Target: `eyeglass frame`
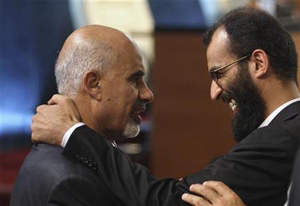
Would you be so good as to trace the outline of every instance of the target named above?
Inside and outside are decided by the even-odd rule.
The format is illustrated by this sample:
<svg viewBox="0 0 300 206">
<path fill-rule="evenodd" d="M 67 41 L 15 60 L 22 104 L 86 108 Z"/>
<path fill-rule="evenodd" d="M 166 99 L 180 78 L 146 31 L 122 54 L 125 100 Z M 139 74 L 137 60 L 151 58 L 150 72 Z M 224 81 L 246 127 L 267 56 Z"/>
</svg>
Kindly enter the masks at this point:
<svg viewBox="0 0 300 206">
<path fill-rule="evenodd" d="M 213 81 L 217 82 L 219 78 L 216 76 L 221 73 L 218 73 L 219 71 L 227 68 L 230 66 L 234 65 L 241 62 L 242 61 L 252 56 L 252 54 L 249 54 L 245 56 L 238 59 L 233 62 L 227 64 L 215 69 L 210 70 L 209 72 L 210 76 Z"/>
</svg>

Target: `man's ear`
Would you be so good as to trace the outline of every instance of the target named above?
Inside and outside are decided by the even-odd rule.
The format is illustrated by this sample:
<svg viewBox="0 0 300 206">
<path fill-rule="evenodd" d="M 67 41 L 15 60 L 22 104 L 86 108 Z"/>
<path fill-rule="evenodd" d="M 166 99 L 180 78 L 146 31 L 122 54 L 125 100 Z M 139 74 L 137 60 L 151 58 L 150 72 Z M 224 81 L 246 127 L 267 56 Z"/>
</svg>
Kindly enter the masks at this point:
<svg viewBox="0 0 300 206">
<path fill-rule="evenodd" d="M 85 75 L 83 80 L 83 84 L 86 94 L 87 92 L 90 96 L 99 101 L 102 99 L 101 84 L 101 77 L 97 72 L 93 71 L 88 71 Z"/>
<path fill-rule="evenodd" d="M 252 59 L 254 59 L 255 67 L 254 74 L 256 78 L 260 78 L 264 76 L 268 72 L 270 68 L 268 54 L 267 56 L 266 52 L 260 49 L 256 49 L 252 54 Z"/>
</svg>

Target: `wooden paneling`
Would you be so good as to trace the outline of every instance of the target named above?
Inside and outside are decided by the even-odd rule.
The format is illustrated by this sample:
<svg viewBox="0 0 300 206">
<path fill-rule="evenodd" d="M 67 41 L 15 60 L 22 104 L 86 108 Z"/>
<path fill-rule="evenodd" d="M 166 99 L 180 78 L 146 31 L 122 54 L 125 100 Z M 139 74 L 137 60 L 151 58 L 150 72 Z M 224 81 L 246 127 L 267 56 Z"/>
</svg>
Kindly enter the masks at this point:
<svg viewBox="0 0 300 206">
<path fill-rule="evenodd" d="M 298 55 L 298 76 L 299 90 L 300 88 L 300 62 L 299 64 L 300 58 L 300 31 L 296 31 L 298 32 L 291 32 L 292 37 L 295 43 Z"/>
<path fill-rule="evenodd" d="M 199 171 L 216 158 L 225 153 L 234 145 L 230 131 L 230 109 L 226 104 L 212 102 L 209 95 L 210 81 L 207 70 L 206 63 L 205 50 L 202 44 L 202 34 L 198 32 L 190 33 L 158 33 L 155 35 L 156 47 L 156 62 L 152 71 L 152 81 L 154 88 L 155 100 L 153 104 L 154 122 L 151 169 L 157 177 L 173 177 L 178 178 Z"/>
<path fill-rule="evenodd" d="M 294 4 L 295 3 L 299 13 L 300 11 L 300 0 L 294 0 Z"/>
</svg>

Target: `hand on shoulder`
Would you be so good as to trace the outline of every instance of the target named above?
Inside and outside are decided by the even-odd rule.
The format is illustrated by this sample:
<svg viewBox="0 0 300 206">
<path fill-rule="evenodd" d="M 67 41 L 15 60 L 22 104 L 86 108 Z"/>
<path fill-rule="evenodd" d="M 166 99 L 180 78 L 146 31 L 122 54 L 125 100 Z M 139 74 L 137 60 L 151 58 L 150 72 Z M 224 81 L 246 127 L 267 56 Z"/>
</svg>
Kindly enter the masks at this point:
<svg viewBox="0 0 300 206">
<path fill-rule="evenodd" d="M 190 191 L 197 194 L 197 195 L 190 194 L 186 193 L 182 195 L 182 199 L 186 202 L 192 204 L 190 205 L 199 206 L 232 206 L 245 206 L 245 205 L 237 194 L 233 191 L 227 186 L 224 183 L 215 181 L 208 181 L 201 184 L 194 184 L 190 186 Z"/>
</svg>

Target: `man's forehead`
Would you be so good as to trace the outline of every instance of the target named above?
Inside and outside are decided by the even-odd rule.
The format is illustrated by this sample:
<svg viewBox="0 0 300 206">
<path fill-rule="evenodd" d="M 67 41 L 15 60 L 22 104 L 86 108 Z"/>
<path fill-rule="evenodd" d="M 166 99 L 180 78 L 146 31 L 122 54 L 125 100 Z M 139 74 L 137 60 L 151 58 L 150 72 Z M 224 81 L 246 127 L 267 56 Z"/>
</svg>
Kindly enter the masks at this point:
<svg viewBox="0 0 300 206">
<path fill-rule="evenodd" d="M 212 39 L 207 49 L 207 53 L 208 67 L 210 69 L 220 66 L 222 66 L 222 64 L 226 63 L 226 59 L 230 57 L 231 56 L 228 49 L 229 40 L 227 32 L 226 33 L 225 28 L 221 27 L 217 29 L 212 37 Z"/>
<path fill-rule="evenodd" d="M 228 33 L 226 31 L 225 27 L 219 27 L 216 31 L 214 35 L 215 37 L 218 36 L 219 36 L 219 38 L 223 41 L 228 39 Z"/>
<path fill-rule="evenodd" d="M 228 35 L 225 29 L 226 28 L 220 27 L 215 31 L 213 35 L 210 43 L 207 50 L 207 54 L 214 54 L 216 52 L 227 52 L 228 44 L 229 40 Z"/>
</svg>

